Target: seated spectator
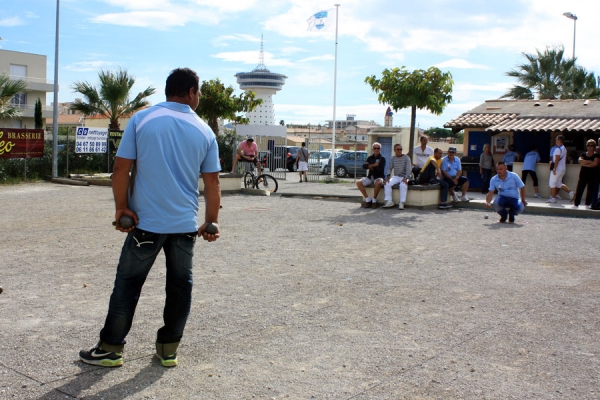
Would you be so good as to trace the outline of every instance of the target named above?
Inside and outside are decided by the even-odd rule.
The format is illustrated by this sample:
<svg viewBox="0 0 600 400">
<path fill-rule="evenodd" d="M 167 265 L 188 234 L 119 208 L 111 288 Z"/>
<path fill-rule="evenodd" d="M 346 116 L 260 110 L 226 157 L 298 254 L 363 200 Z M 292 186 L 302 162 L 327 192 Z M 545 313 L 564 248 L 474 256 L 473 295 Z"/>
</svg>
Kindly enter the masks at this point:
<svg viewBox="0 0 600 400">
<path fill-rule="evenodd" d="M 429 158 L 434 154 L 434 149 L 427 145 L 429 139 L 423 135 L 420 139 L 420 145 L 413 148 L 413 159 L 414 159 L 412 171 L 415 180 L 418 180 L 418 176 L 423 167 Z"/>
<path fill-rule="evenodd" d="M 442 149 L 436 148 L 433 155 L 427 160 L 419 174 L 419 184 L 426 185 L 430 184 L 433 185 L 440 185 L 441 191 L 441 202 L 438 208 L 441 209 L 447 209 L 453 206 L 447 202 L 448 198 L 449 187 L 448 183 L 443 180 L 441 171 L 442 155 L 443 154 Z"/>
<path fill-rule="evenodd" d="M 247 140 L 240 143 L 237 153 L 234 158 L 231 173 L 234 173 L 238 161 L 247 162 L 255 165 L 258 171 L 258 175 L 261 175 L 261 164 L 258 160 L 258 147 L 251 136 Z"/>
<path fill-rule="evenodd" d="M 381 144 L 377 142 L 372 144 L 373 154 L 369 156 L 363 166 L 364 169 L 368 170 L 367 176 L 358 181 L 355 183 L 365 199 L 362 207 L 367 208 L 377 208 L 377 198 L 382 185 L 384 184 L 385 168 L 385 158 L 380 154 L 381 148 Z M 374 184 L 374 197 L 371 199 L 366 192 L 365 187 Z"/>
<path fill-rule="evenodd" d="M 395 206 L 392 200 L 392 186 L 399 183 L 399 190 L 400 196 L 399 209 L 403 211 L 408 188 L 407 185 L 412 173 L 411 168 L 411 161 L 408 155 L 404 155 L 402 152 L 402 147 L 400 144 L 394 145 L 394 154 L 387 168 L 387 177 L 384 188 L 386 202 L 383 207 L 388 208 Z M 391 176 L 393 170 L 395 176 Z"/>
<path fill-rule="evenodd" d="M 496 189 L 499 193 L 494 202 L 494 207 L 496 211 L 500 216 L 499 223 L 505 223 L 508 216 L 508 223 L 515 223 L 515 216 L 522 212 L 527 204 L 526 197 L 526 191 L 525 186 L 519 176 L 515 173 L 508 171 L 505 162 L 501 161 L 496 165 L 497 174 L 491 179 L 488 193 L 486 197 L 486 207 L 490 208 L 492 199 Z"/>
<path fill-rule="evenodd" d="M 466 202 L 470 200 L 466 195 L 469 185 L 468 177 L 462 176 L 462 169 L 460 160 L 455 157 L 456 151 L 456 147 L 451 146 L 449 148 L 447 156 L 442 159 L 441 169 L 444 181 L 448 183 L 450 192 L 454 202 L 462 201 Z M 459 199 L 455 192 L 455 188 L 459 188 L 461 191 L 461 198 Z"/>
</svg>

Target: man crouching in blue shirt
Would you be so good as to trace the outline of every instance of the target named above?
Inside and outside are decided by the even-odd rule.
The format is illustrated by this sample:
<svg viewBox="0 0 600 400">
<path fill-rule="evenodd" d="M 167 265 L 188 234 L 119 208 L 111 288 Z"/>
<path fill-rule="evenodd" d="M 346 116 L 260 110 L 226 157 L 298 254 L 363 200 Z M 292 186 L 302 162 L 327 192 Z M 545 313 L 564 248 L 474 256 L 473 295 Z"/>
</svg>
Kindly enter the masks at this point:
<svg viewBox="0 0 600 400">
<path fill-rule="evenodd" d="M 491 178 L 489 189 L 486 199 L 486 207 L 490 208 L 495 189 L 498 190 L 498 195 L 494 203 L 494 207 L 496 211 L 500 216 L 499 223 L 504 223 L 508 220 L 509 223 L 514 223 L 516 215 L 522 212 L 527 204 L 526 198 L 526 188 L 519 176 L 515 173 L 508 171 L 506 163 L 501 160 L 496 166 L 497 175 Z"/>
</svg>

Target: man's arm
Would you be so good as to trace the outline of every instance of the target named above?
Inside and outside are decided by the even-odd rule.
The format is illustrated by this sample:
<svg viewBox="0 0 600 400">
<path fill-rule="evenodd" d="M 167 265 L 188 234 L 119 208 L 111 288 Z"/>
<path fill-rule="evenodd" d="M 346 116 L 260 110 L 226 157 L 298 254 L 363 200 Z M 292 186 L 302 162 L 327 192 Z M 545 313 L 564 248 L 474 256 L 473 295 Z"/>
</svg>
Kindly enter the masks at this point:
<svg viewBox="0 0 600 400">
<path fill-rule="evenodd" d="M 523 205 L 527 206 L 528 204 L 526 200 L 526 188 L 524 185 L 521 189 L 520 187 L 520 193 L 521 201 L 523 204 Z"/>
<path fill-rule="evenodd" d="M 490 208 L 491 206 L 491 202 L 494 194 L 494 190 L 489 190 L 486 196 L 486 207 Z"/>
<path fill-rule="evenodd" d="M 204 231 L 207 224 L 212 222 L 218 224 L 218 215 L 220 207 L 221 197 L 220 183 L 219 176 L 219 172 L 215 172 L 211 173 L 202 173 L 202 177 L 204 184 L 205 214 L 205 221 L 199 229 L 198 236 L 202 236 L 206 240 L 210 242 L 217 240 L 220 236 L 220 231 L 215 234 L 209 234 Z"/>
<path fill-rule="evenodd" d="M 119 221 L 120 218 L 125 215 L 132 217 L 134 221 L 134 226 L 127 229 L 117 227 L 117 229 L 123 232 L 128 232 L 133 230 L 138 223 L 138 217 L 133 211 L 129 209 L 128 200 L 128 194 L 130 183 L 130 172 L 135 160 L 118 157 L 117 156 L 113 167 L 112 184 L 113 194 L 115 205 L 115 221 Z"/>
</svg>

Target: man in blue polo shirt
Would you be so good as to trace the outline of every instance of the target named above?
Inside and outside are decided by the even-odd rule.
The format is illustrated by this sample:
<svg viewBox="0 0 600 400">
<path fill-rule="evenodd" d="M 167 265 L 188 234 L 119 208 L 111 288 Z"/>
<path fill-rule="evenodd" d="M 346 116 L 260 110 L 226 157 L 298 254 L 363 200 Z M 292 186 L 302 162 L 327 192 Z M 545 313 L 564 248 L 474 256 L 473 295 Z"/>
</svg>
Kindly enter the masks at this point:
<svg viewBox="0 0 600 400">
<path fill-rule="evenodd" d="M 122 366 L 125 339 L 130 329 L 143 284 L 156 258 L 162 250 L 166 261 L 166 296 L 163 314 L 163 325 L 156 334 L 156 355 L 164 367 L 177 366 L 177 351 L 191 307 L 193 254 L 197 235 L 211 243 L 220 237 L 219 229 L 209 234 L 206 230 L 208 223 L 217 223 L 221 196 L 219 180 L 220 165 L 217 142 L 214 133 L 194 112 L 200 102 L 199 76 L 189 68 L 180 68 L 172 71 L 166 81 L 165 92 L 167 101 L 136 113 L 126 127 L 115 160 L 112 181 L 117 229 L 128 234 L 122 248 L 106 319 L 97 344 L 90 349 L 79 351 L 80 359 L 85 363 L 106 367 Z M 198 181 L 200 173 L 204 182 L 204 199 L 205 209 L 202 226 L 198 226 L 199 200 Z M 119 223 L 121 216 L 130 216 L 135 224 L 131 227 L 122 227 Z"/>
<path fill-rule="evenodd" d="M 512 172 L 508 171 L 505 162 L 501 161 L 496 165 L 497 176 L 492 177 L 488 193 L 486 197 L 486 207 L 491 208 L 491 201 L 496 189 L 499 193 L 494 203 L 494 207 L 496 211 L 500 216 L 499 223 L 504 223 L 508 220 L 509 223 L 514 223 L 516 215 L 522 212 L 527 204 L 526 198 L 526 191 L 525 186 L 517 174 Z"/>
<path fill-rule="evenodd" d="M 449 148 L 447 156 L 442 159 L 441 169 L 444 181 L 448 183 L 450 192 L 452 195 L 454 202 L 463 201 L 469 202 L 469 200 L 466 195 L 469 185 L 468 177 L 462 176 L 462 169 L 460 160 L 455 156 L 456 152 L 456 147 L 452 146 Z M 455 192 L 455 188 L 458 188 L 462 191 L 460 200 Z"/>
</svg>

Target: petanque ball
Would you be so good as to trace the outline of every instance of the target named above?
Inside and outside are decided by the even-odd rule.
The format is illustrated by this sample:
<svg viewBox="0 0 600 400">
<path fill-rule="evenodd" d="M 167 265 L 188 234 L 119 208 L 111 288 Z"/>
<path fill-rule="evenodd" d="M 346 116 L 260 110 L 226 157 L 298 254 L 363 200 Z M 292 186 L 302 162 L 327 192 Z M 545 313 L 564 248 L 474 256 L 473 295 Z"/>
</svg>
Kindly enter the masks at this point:
<svg viewBox="0 0 600 400">
<path fill-rule="evenodd" d="M 488 219 L 490 217 L 487 215 L 488 214 L 484 215 L 484 219 Z"/>
<path fill-rule="evenodd" d="M 209 234 L 217 234 L 219 230 L 218 225 L 215 223 L 208 223 L 205 228 L 205 232 Z"/>
<path fill-rule="evenodd" d="M 119 219 L 119 221 L 121 228 L 127 229 L 132 227 L 134 224 L 132 217 L 125 215 Z"/>
</svg>

